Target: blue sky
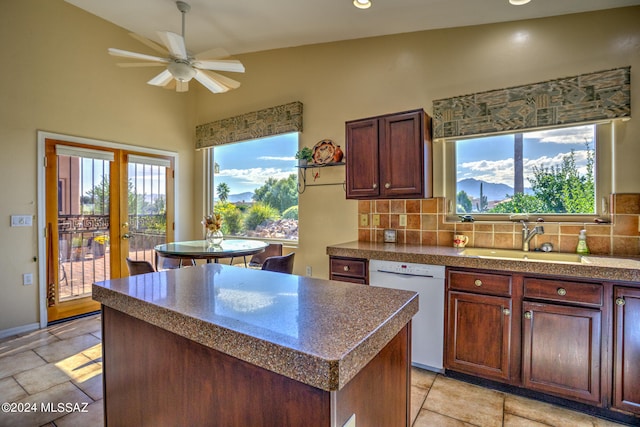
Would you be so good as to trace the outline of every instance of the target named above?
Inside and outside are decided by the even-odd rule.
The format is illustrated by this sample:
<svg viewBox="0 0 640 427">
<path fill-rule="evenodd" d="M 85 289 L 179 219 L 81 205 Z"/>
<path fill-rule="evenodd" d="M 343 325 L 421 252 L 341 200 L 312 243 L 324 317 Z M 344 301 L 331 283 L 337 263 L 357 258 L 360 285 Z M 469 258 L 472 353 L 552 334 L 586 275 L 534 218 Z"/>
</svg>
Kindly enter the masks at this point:
<svg viewBox="0 0 640 427">
<path fill-rule="evenodd" d="M 278 179 L 285 178 L 291 174 L 297 174 L 295 154 L 298 149 L 298 133 L 294 133 L 238 143 L 214 147 L 214 160 L 219 166 L 219 172 L 215 174 L 215 188 L 223 181 L 230 187 L 230 194 L 237 194 L 245 192 L 252 192 L 259 187 L 270 177 Z"/>
<path fill-rule="evenodd" d="M 493 183 L 502 183 L 513 187 L 513 135 L 506 135 L 472 139 L 456 142 L 457 172 L 456 182 L 469 177 Z M 561 164 L 563 157 L 570 153 L 571 149 L 575 149 L 575 157 L 577 166 L 583 175 L 586 171 L 587 152 L 585 148 L 585 142 L 590 142 L 590 148 L 594 149 L 593 136 L 595 125 L 591 125 L 564 129 L 558 129 L 525 133 L 523 138 L 524 142 L 523 157 L 525 180 L 525 188 L 530 186 L 527 176 L 531 174 L 533 165 L 549 167 Z"/>
</svg>

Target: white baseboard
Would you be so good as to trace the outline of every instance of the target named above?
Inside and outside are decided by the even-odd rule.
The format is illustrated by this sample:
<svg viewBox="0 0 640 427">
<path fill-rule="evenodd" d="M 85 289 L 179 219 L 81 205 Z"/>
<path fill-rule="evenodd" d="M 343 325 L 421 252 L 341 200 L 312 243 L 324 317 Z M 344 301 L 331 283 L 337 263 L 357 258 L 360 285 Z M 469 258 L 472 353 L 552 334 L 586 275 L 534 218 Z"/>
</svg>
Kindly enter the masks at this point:
<svg viewBox="0 0 640 427">
<path fill-rule="evenodd" d="M 29 332 L 36 330 L 40 328 L 40 323 L 33 323 L 31 324 L 25 325 L 7 329 L 0 330 L 0 339 Z"/>
</svg>

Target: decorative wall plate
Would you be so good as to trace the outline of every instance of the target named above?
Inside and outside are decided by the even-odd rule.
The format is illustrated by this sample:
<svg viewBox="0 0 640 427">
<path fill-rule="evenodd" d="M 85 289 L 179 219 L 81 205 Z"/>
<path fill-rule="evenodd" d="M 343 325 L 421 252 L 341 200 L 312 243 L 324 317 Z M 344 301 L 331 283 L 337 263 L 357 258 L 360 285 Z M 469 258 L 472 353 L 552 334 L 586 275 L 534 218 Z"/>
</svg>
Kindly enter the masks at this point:
<svg viewBox="0 0 640 427">
<path fill-rule="evenodd" d="M 318 164 L 324 164 L 332 162 L 335 153 L 336 147 L 332 140 L 326 139 L 328 140 L 322 140 L 315 144 L 313 148 L 313 163 Z"/>
</svg>

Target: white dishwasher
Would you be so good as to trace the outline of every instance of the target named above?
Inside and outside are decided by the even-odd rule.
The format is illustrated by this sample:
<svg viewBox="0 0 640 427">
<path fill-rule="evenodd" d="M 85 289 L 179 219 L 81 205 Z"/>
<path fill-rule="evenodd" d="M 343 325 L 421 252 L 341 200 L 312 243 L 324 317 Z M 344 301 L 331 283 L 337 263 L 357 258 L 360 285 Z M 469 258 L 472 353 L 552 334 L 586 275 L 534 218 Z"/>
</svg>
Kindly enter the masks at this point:
<svg viewBox="0 0 640 427">
<path fill-rule="evenodd" d="M 419 293 L 419 310 L 412 320 L 412 365 L 438 372 L 443 372 L 444 315 L 445 291 L 445 266 L 430 265 L 377 260 L 369 260 L 369 285 L 388 288 L 413 291 Z"/>
</svg>

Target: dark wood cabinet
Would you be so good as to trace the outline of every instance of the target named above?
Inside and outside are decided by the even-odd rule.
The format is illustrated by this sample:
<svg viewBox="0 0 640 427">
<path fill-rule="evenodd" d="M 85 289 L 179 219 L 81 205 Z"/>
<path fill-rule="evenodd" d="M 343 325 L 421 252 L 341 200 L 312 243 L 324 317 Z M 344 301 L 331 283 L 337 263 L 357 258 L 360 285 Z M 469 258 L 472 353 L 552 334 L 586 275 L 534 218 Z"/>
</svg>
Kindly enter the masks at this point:
<svg viewBox="0 0 640 427">
<path fill-rule="evenodd" d="M 571 399 L 599 405 L 601 396 L 600 378 L 601 348 L 601 313 L 598 309 L 575 307 L 525 301 L 523 305 L 524 316 L 523 329 L 523 384 L 526 388 Z"/>
<path fill-rule="evenodd" d="M 357 258 L 336 257 L 330 256 L 330 279 L 333 280 L 362 284 L 368 284 L 368 260 Z"/>
<path fill-rule="evenodd" d="M 509 275 L 497 275 L 467 271 L 449 270 L 447 277 L 447 298 L 445 350 L 445 368 L 469 374 L 510 383 L 517 382 L 517 369 L 514 369 L 512 345 L 514 333 L 513 310 L 511 278 Z"/>
<path fill-rule="evenodd" d="M 353 199 L 394 198 L 432 198 L 432 167 L 431 120 L 422 109 L 346 122 L 346 198 Z"/>
<path fill-rule="evenodd" d="M 618 409 L 640 415 L 640 288 L 622 287 L 614 287 L 614 316 L 613 334 L 614 347 L 613 364 L 614 369 L 613 388 L 613 406 Z"/>
<path fill-rule="evenodd" d="M 528 277 L 524 279 L 523 326 L 523 385 L 527 388 L 587 403 L 601 405 L 601 385 L 602 319 L 601 308 L 603 301 L 603 285 L 594 283 Z"/>
</svg>

